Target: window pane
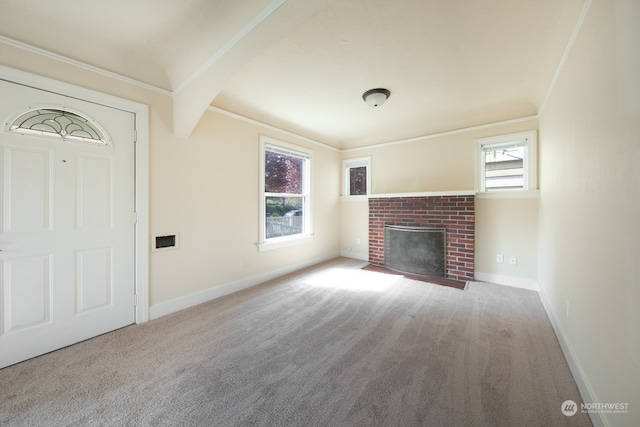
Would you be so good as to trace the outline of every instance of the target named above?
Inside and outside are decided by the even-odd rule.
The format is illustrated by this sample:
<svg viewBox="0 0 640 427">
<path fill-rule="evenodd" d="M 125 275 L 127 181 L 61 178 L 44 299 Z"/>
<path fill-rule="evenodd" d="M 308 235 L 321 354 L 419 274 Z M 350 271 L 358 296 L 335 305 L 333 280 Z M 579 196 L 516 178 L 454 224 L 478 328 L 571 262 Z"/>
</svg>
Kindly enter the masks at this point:
<svg viewBox="0 0 640 427">
<path fill-rule="evenodd" d="M 349 195 L 367 195 L 367 184 L 366 180 L 367 176 L 367 169 L 365 165 L 360 167 L 355 167 L 349 168 L 349 182 L 350 186 Z"/>
<path fill-rule="evenodd" d="M 301 158 L 269 151 L 265 151 L 265 192 L 276 193 L 303 194 L 303 169 L 305 160 Z"/>
<path fill-rule="evenodd" d="M 268 196 L 265 198 L 266 204 L 266 239 L 270 238 L 301 234 L 304 232 L 304 197 L 276 197 Z"/>
<path fill-rule="evenodd" d="M 524 189 L 524 166 L 523 161 L 525 152 L 525 148 L 523 146 L 511 148 L 498 148 L 494 150 L 485 151 L 485 187 L 487 191 L 520 189 Z"/>
</svg>

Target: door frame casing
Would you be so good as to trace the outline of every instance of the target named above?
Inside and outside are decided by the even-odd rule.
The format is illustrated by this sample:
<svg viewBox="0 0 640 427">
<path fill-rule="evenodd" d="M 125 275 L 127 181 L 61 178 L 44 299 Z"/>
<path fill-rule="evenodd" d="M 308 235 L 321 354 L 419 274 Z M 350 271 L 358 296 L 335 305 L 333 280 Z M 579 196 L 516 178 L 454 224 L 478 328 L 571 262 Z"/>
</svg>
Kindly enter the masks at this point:
<svg viewBox="0 0 640 427">
<path fill-rule="evenodd" d="M 149 321 L 149 250 L 148 246 L 149 238 L 149 109 L 147 105 L 44 77 L 0 65 L 0 79 L 19 84 L 98 104 L 132 113 L 134 117 L 136 140 L 134 144 L 135 171 L 134 175 L 135 213 L 132 212 L 132 222 L 135 217 L 135 240 L 134 257 L 135 273 L 134 282 L 136 299 L 135 312 L 135 324 L 143 323 Z"/>
</svg>

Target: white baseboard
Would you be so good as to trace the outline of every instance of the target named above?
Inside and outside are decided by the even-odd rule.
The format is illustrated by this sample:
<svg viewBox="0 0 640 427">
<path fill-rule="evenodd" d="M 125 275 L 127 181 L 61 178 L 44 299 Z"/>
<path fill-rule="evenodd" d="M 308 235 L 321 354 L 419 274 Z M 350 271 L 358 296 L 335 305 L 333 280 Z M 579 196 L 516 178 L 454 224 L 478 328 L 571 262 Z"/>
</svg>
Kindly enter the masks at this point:
<svg viewBox="0 0 640 427">
<path fill-rule="evenodd" d="M 261 274 L 218 286 L 199 292 L 150 306 L 150 319 L 152 320 L 220 297 L 252 287 L 265 282 L 322 262 L 330 260 L 339 256 L 338 252 L 327 256 L 310 260 Z"/>
<path fill-rule="evenodd" d="M 342 252 L 341 250 L 340 256 L 347 258 L 349 258 L 368 262 L 369 258 L 368 254 L 359 253 L 355 253 L 343 250 Z"/>
<path fill-rule="evenodd" d="M 551 323 L 566 360 L 569 366 L 584 403 L 595 402 L 599 402 L 595 395 L 591 386 L 585 375 L 583 370 L 575 355 L 574 351 L 567 339 L 561 324 L 558 322 L 558 318 L 548 298 L 542 288 L 540 288 L 539 295 L 544 308 Z M 610 426 L 601 413 L 590 413 L 589 415 L 594 427 L 606 427 Z"/>
<path fill-rule="evenodd" d="M 488 273 L 475 272 L 475 279 L 479 281 L 487 282 L 502 285 L 514 287 L 522 289 L 531 290 L 538 292 L 541 290 L 538 283 L 536 280 L 511 276 Z"/>
</svg>

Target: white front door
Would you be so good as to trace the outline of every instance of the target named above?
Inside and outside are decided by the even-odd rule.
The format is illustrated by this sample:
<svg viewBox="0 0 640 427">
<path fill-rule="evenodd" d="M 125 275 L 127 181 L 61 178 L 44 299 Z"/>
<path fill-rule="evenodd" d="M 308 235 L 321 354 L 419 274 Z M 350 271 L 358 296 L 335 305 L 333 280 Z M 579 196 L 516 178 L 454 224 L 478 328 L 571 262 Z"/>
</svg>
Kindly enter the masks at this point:
<svg viewBox="0 0 640 427">
<path fill-rule="evenodd" d="M 0 80 L 0 181 L 0 348 L 0 368 L 135 323 L 134 282 L 134 119 L 132 113 Z M 20 113 L 42 108 L 71 111 L 94 120 L 108 137 L 106 144 L 97 144 L 91 141 L 57 137 L 47 132 L 41 135 L 9 131 L 9 126 Z"/>
</svg>

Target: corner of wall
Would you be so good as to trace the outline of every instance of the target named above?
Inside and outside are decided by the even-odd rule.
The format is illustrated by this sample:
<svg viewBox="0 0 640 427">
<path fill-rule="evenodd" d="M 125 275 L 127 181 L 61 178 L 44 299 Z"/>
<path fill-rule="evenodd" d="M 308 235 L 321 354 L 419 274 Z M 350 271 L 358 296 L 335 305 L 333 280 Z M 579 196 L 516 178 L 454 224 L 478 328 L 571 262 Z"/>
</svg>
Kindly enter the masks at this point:
<svg viewBox="0 0 640 427">
<path fill-rule="evenodd" d="M 498 274 L 478 272 L 476 270 L 475 275 L 475 279 L 479 281 L 487 282 L 507 286 L 539 292 L 540 288 L 538 283 L 536 280 L 512 276 Z"/>
<path fill-rule="evenodd" d="M 341 251 L 340 256 L 347 258 L 363 261 L 368 262 L 369 258 L 368 259 L 368 254 L 364 253 L 357 253 L 346 251 L 342 250 L 344 251 Z"/>
<path fill-rule="evenodd" d="M 576 383 L 581 396 L 585 402 L 598 402 L 592 387 L 587 378 L 582 367 L 579 362 L 571 345 L 560 323 L 551 303 L 542 287 L 539 287 L 539 296 L 545 310 L 552 326 L 568 365 Z M 608 425 L 599 413 L 590 413 L 589 415 L 594 427 L 608 427 Z"/>
</svg>

